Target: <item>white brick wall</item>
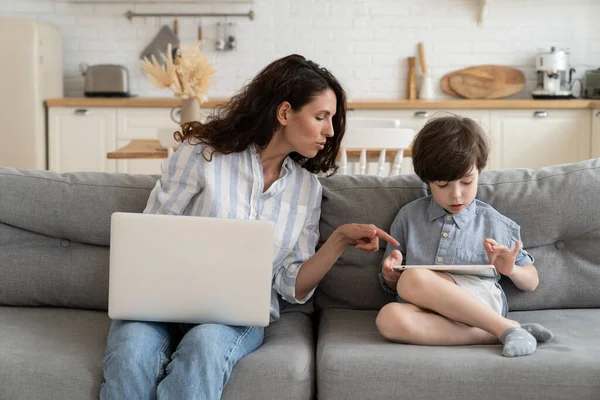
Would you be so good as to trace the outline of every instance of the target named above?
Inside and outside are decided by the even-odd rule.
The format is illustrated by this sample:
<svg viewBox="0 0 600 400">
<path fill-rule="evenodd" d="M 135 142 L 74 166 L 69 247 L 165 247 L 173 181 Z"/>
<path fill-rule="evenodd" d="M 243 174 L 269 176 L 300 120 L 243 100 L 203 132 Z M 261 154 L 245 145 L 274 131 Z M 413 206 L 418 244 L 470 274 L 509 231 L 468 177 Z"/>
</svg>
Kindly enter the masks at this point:
<svg viewBox="0 0 600 400">
<path fill-rule="evenodd" d="M 247 12 L 251 7 L 256 13 L 256 20 L 234 19 L 239 50 L 231 52 L 214 51 L 217 18 L 180 18 L 180 37 L 185 44 L 195 41 L 198 24 L 203 26 L 206 52 L 217 70 L 216 83 L 210 90 L 210 97 L 229 97 L 265 65 L 276 58 L 297 52 L 327 67 L 342 81 L 352 99 L 400 99 L 405 93 L 406 57 L 417 54 L 416 45 L 420 40 L 425 43 L 430 68 L 436 82 L 446 72 L 472 65 L 494 63 L 514 66 L 524 71 L 528 81 L 526 90 L 518 97 L 529 97 L 530 90 L 535 86 L 534 57 L 540 49 L 548 49 L 552 46 L 570 49 L 572 63 L 580 77 L 586 69 L 600 68 L 600 29 L 598 25 L 600 0 L 489 0 L 484 26 L 477 25 L 478 0 L 256 0 L 250 5 L 216 4 L 207 0 L 198 0 L 198 4 L 74 4 L 64 0 L 0 0 L 0 15 L 30 17 L 57 24 L 62 29 L 64 49 L 65 93 L 69 96 L 82 96 L 83 81 L 78 68 L 79 63 L 114 63 L 126 65 L 130 72 L 132 91 L 141 96 L 171 96 L 168 91 L 151 87 L 139 67 L 139 54 L 164 23 L 172 26 L 173 18 L 142 18 L 129 21 L 122 14 L 131 9 L 140 12 Z"/>
</svg>

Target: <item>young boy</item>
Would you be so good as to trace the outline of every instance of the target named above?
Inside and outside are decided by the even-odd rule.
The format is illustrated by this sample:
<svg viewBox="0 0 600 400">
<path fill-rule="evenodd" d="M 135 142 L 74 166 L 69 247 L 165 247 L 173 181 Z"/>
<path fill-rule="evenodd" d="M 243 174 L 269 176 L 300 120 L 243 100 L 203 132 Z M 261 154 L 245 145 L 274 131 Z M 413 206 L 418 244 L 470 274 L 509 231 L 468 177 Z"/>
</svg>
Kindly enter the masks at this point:
<svg viewBox="0 0 600 400">
<path fill-rule="evenodd" d="M 525 291 L 534 291 L 539 281 L 533 258 L 522 248 L 519 225 L 501 214 L 490 206 L 476 199 L 479 173 L 487 163 L 489 147 L 485 132 L 471 119 L 452 116 L 430 120 L 418 134 L 413 143 L 412 155 L 415 173 L 429 186 L 432 195 L 414 201 L 401 208 L 392 225 L 390 233 L 400 244 L 397 248 L 388 243 L 379 277 L 384 290 L 397 294 L 399 302 L 388 304 L 381 309 L 376 321 L 379 332 L 388 340 L 411 344 L 430 345 L 464 345 L 503 343 L 502 356 L 513 357 L 529 355 L 535 352 L 538 343 L 552 339 L 552 332 L 537 324 L 522 324 L 507 318 L 507 301 L 497 278 L 482 278 L 470 275 L 458 275 L 419 268 L 398 272 L 391 267 L 396 264 L 421 265 L 444 264 L 493 264 L 499 273 L 509 277 L 518 288 Z"/>
</svg>

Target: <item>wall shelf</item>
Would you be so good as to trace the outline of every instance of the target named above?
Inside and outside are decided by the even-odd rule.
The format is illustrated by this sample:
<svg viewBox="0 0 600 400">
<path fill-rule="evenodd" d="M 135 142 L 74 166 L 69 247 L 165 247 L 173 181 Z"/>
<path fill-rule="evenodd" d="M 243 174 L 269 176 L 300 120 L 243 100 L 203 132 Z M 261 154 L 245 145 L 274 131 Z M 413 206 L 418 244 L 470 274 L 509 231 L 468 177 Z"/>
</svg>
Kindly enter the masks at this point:
<svg viewBox="0 0 600 400">
<path fill-rule="evenodd" d="M 68 0 L 68 3 L 75 4 L 129 4 L 133 5 L 156 4 L 214 4 L 253 4 L 254 0 Z"/>
<path fill-rule="evenodd" d="M 193 17 L 241 17 L 248 18 L 253 21 L 255 14 L 251 9 L 248 13 L 175 13 L 151 13 L 135 12 L 131 11 L 126 12 L 124 16 L 129 20 L 138 17 L 176 17 L 178 18 Z"/>
</svg>

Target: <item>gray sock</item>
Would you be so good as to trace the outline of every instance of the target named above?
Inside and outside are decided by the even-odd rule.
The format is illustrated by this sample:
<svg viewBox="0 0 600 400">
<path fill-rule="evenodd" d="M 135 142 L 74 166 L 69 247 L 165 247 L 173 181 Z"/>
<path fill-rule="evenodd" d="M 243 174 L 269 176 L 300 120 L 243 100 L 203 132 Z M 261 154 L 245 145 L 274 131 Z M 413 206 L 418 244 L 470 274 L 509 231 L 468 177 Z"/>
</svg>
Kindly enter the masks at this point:
<svg viewBox="0 0 600 400">
<path fill-rule="evenodd" d="M 543 343 L 552 340 L 554 336 L 552 332 L 546 328 L 539 324 L 535 323 L 524 323 L 526 324 L 521 324 L 521 328 L 525 329 L 528 332 L 536 339 L 538 343 Z"/>
<path fill-rule="evenodd" d="M 532 354 L 536 351 L 537 343 L 535 338 L 531 334 L 521 327 L 514 327 L 506 330 L 501 336 L 500 340 L 504 345 L 502 355 L 506 357 L 518 357 Z"/>
</svg>

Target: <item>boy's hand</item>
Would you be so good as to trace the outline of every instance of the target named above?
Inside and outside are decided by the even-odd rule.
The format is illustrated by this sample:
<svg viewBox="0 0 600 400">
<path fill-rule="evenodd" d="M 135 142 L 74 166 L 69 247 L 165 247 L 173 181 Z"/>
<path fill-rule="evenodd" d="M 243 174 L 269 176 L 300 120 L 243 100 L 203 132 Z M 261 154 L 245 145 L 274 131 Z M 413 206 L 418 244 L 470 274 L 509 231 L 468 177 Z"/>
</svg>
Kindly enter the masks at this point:
<svg viewBox="0 0 600 400">
<path fill-rule="evenodd" d="M 393 266 L 401 264 L 403 259 L 401 252 L 397 250 L 393 250 L 393 252 L 383 261 L 382 266 L 382 271 L 383 277 L 386 283 L 390 288 L 395 289 L 398 280 L 400 276 L 401 272 L 393 270 Z"/>
<path fill-rule="evenodd" d="M 511 275 L 515 267 L 515 260 L 520 248 L 520 242 L 516 240 L 514 249 L 511 251 L 507 246 L 499 244 L 493 239 L 489 238 L 484 240 L 484 247 L 489 259 L 489 263 L 494 265 L 499 273 L 507 276 Z"/>
</svg>

